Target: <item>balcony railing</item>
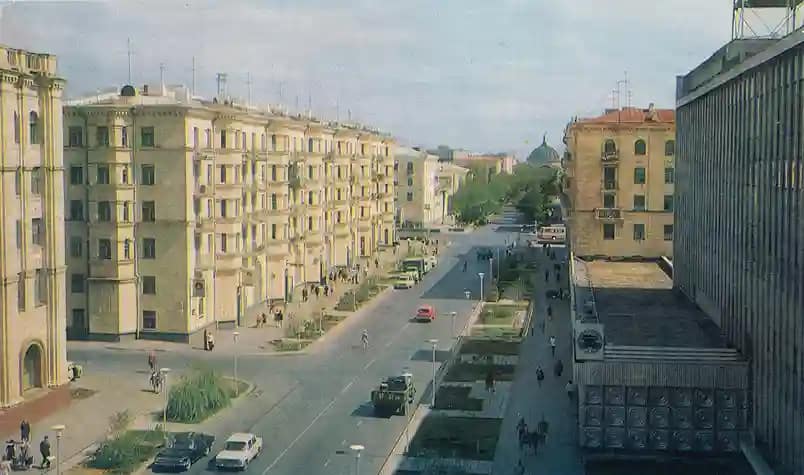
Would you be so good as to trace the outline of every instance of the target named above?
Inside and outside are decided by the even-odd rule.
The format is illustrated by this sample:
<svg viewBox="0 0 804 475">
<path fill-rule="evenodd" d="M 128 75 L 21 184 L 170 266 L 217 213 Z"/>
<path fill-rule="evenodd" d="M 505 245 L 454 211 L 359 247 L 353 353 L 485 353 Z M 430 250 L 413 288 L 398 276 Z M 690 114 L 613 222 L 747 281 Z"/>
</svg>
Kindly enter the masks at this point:
<svg viewBox="0 0 804 475">
<path fill-rule="evenodd" d="M 622 209 L 618 208 L 596 208 L 596 218 L 600 220 L 619 220 L 623 219 Z"/>
<path fill-rule="evenodd" d="M 619 152 L 617 151 L 611 151 L 607 152 L 603 151 L 601 155 L 601 160 L 604 162 L 610 163 L 618 161 L 619 157 Z"/>
</svg>

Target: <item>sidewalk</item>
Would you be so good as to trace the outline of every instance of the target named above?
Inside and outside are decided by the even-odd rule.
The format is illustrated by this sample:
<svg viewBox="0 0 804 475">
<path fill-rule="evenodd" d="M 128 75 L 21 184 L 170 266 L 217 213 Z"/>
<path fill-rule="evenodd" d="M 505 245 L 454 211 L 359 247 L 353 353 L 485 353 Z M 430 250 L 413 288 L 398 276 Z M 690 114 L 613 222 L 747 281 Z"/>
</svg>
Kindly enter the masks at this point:
<svg viewBox="0 0 804 475">
<path fill-rule="evenodd" d="M 539 248 L 541 269 L 551 268 L 550 284 L 539 278 L 534 289 L 536 308 L 531 324 L 534 328 L 533 335 L 524 339 L 520 352 L 520 360 L 502 427 L 495 456 L 493 474 L 498 475 L 516 474 L 517 461 L 522 460 L 526 474 L 544 474 L 583 475 L 581 452 L 577 445 L 577 423 L 575 405 L 568 399 L 565 386 L 572 373 L 571 327 L 568 302 L 553 300 L 549 301 L 553 308 L 553 320 L 546 322 L 544 334 L 539 326 L 546 316 L 545 290 L 556 287 L 551 263 Z M 537 456 L 530 450 L 520 451 L 516 426 L 520 417 L 524 417 L 529 429 L 533 430 L 543 417 L 549 424 L 548 435 L 545 444 L 539 446 Z M 548 342 L 551 335 L 556 336 L 557 342 L 556 357 L 561 359 L 564 365 L 563 375 L 558 379 L 553 372 L 554 359 Z M 537 365 L 541 365 L 545 378 L 540 387 L 535 372 Z M 565 264 L 562 270 L 562 287 L 567 285 L 567 272 Z M 564 249 L 557 249 L 556 253 L 561 260 L 566 258 Z"/>
</svg>

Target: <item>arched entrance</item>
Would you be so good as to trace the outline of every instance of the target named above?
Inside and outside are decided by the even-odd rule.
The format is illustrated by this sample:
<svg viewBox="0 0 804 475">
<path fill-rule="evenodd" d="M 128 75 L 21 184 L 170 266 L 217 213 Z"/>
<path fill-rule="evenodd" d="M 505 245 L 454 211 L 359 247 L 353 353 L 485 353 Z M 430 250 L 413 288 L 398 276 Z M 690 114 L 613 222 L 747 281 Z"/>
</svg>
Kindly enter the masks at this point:
<svg viewBox="0 0 804 475">
<path fill-rule="evenodd" d="M 42 387 L 42 352 L 41 347 L 37 344 L 33 343 L 29 345 L 24 354 L 21 363 L 22 368 L 21 375 L 21 386 L 23 392 L 35 388 Z"/>
</svg>

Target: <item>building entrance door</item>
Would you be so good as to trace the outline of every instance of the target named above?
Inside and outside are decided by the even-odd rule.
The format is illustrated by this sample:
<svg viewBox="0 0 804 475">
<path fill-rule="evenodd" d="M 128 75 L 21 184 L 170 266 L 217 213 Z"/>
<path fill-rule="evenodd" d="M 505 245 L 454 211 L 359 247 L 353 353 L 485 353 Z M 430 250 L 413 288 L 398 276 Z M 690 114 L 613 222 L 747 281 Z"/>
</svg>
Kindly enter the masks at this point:
<svg viewBox="0 0 804 475">
<path fill-rule="evenodd" d="M 42 386 L 41 370 L 42 368 L 42 354 L 39 346 L 35 344 L 31 344 L 26 351 L 23 358 L 22 367 L 22 392 Z"/>
</svg>

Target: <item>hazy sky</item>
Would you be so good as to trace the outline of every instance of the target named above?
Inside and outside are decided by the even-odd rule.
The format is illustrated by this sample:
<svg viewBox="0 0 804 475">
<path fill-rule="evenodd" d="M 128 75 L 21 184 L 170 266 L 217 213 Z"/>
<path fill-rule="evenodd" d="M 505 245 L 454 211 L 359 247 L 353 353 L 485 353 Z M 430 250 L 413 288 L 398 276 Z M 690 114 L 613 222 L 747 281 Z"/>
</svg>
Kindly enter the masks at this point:
<svg viewBox="0 0 804 475">
<path fill-rule="evenodd" d="M 133 84 L 159 81 L 159 63 L 165 63 L 167 82 L 190 84 L 192 57 L 196 57 L 196 91 L 211 98 L 217 72 L 229 73 L 229 94 L 245 97 L 247 72 L 251 74 L 253 103 L 279 102 L 280 87 L 285 105 L 306 107 L 310 95 L 316 115 L 335 119 L 337 103 L 342 120 L 350 109 L 353 118 L 391 132 L 407 144 L 432 146 L 443 143 L 476 151 L 515 151 L 521 158 L 548 133 L 548 141 L 559 149 L 563 129 L 570 116 L 598 114 L 611 103 L 611 91 L 628 70 L 634 105 L 674 107 L 675 76 L 689 71 L 730 39 L 730 0 L 273 0 L 33 1 L 6 3 L 0 14 L 0 43 L 58 55 L 60 74 L 69 81 L 68 95 L 74 96 L 127 82 L 127 37 L 133 42 Z"/>
</svg>

